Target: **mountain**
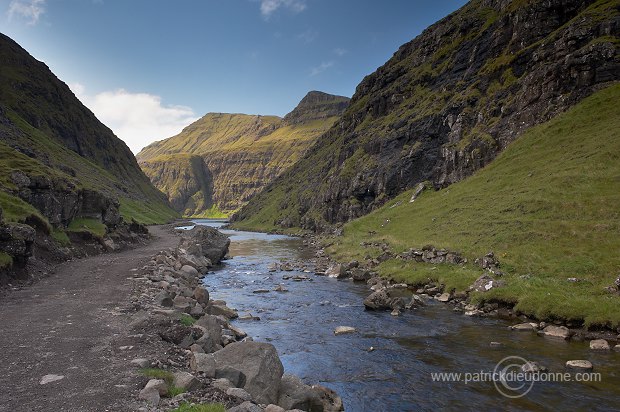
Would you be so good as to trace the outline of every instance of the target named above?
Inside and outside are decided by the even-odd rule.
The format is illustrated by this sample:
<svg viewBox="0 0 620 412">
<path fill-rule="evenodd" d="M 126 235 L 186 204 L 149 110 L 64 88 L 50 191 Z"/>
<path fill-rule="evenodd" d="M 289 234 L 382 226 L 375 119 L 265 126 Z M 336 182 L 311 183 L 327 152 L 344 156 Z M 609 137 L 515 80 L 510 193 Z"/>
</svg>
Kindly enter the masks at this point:
<svg viewBox="0 0 620 412">
<path fill-rule="evenodd" d="M 529 128 L 554 118 L 597 90 L 618 80 L 620 73 L 618 53 L 620 22 L 619 3 L 615 0 L 552 0 L 548 1 L 504 0 L 473 0 L 462 8 L 433 25 L 412 41 L 400 47 L 391 59 L 359 84 L 346 112 L 293 167 L 279 177 L 235 216 L 237 227 L 267 230 L 279 227 L 298 227 L 319 231 L 364 215 L 381 206 L 402 192 L 424 182 L 435 188 L 444 188 L 467 177 L 490 162 L 503 150 Z"/>
<path fill-rule="evenodd" d="M 0 147 L 0 204 L 4 220 L 32 224 L 47 232 L 53 231 L 59 239 L 66 241 L 65 231 L 79 223 L 79 227 L 92 227 L 105 224 L 112 228 L 121 223 L 121 217 L 147 223 L 166 220 L 177 215 L 169 205 L 164 195 L 155 188 L 141 170 L 130 150 L 77 99 L 65 83 L 56 78 L 45 64 L 36 60 L 10 38 L 0 33 Z"/>
<path fill-rule="evenodd" d="M 476 261 L 491 252 L 503 275 L 489 277 L 502 286 L 484 291 L 470 292 L 471 303 L 481 305 L 486 302 L 514 308 L 514 312 L 547 322 L 565 320 L 576 326 L 613 327 L 614 332 L 620 325 L 620 261 L 619 248 L 620 208 L 620 83 L 597 92 L 550 121 L 529 129 L 487 166 L 462 181 L 440 190 L 425 190 L 411 203 L 415 190 L 405 192 L 372 213 L 346 224 L 343 228 L 344 236 L 331 239 L 334 244 L 327 252 L 341 261 L 359 260 L 361 267 L 367 264 L 366 256 L 375 258 L 389 249 L 388 259 L 381 258 L 381 264 L 372 268 L 384 276 L 420 287 L 432 281 L 445 286 L 445 292 L 455 290 L 463 294 L 484 271 Z M 470 264 L 422 263 L 397 257 L 412 248 L 424 248 L 426 244 L 460 253 Z"/>
<path fill-rule="evenodd" d="M 305 96 L 295 109 L 284 117 L 237 114 L 210 113 L 187 127 L 178 135 L 152 144 L 143 149 L 137 156 L 140 165 L 155 186 L 167 194 L 171 203 L 176 210 L 187 216 L 208 216 L 215 217 L 229 214 L 237 210 L 275 178 L 297 161 L 316 140 L 322 134 L 330 128 L 347 107 L 349 98 L 313 91 Z"/>
</svg>

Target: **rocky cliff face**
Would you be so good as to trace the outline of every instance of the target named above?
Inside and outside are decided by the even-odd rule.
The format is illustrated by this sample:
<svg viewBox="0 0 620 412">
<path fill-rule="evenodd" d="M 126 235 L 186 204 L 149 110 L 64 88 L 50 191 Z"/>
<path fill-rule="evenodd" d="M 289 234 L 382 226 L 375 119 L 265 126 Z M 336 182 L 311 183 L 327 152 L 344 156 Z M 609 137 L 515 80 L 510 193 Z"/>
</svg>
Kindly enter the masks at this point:
<svg viewBox="0 0 620 412">
<path fill-rule="evenodd" d="M 436 187 L 444 187 L 471 174 L 488 163 L 526 129 L 554 117 L 600 88 L 620 79 L 620 67 L 618 55 L 620 16 L 618 1 L 605 0 L 556 0 L 544 1 L 474 0 L 459 10 L 430 27 L 415 39 L 401 47 L 387 63 L 360 83 L 345 114 L 291 170 L 281 176 L 235 217 L 257 227 L 294 226 L 317 230 L 364 215 L 399 193 L 426 180 Z"/>
<path fill-rule="evenodd" d="M 316 138 L 329 129 L 346 108 L 349 99 L 320 92 L 310 92 L 293 111 L 284 117 L 210 113 L 186 128 L 178 135 L 146 147 L 137 156 L 141 166 L 156 187 L 166 193 L 176 210 L 188 216 L 216 216 L 220 214 L 228 214 L 238 209 L 270 182 L 288 168 L 315 142 Z"/>
<path fill-rule="evenodd" d="M 153 219 L 165 219 L 175 216 L 164 195 L 155 188 L 141 170 L 127 146 L 102 124 L 44 64 L 36 60 L 10 38 L 0 34 L 0 153 L 0 207 L 4 209 L 4 217 L 11 229 L 2 231 L 0 244 L 11 246 L 14 239 L 18 243 L 25 237 L 15 231 L 19 224 L 27 224 L 48 235 L 53 232 L 64 242 L 70 243 L 64 231 L 77 219 L 86 219 L 89 224 L 103 225 L 113 231 L 122 221 L 122 216 L 139 219 L 150 214 Z M 0 246 L 0 254 L 5 252 L 15 264 L 28 254 L 17 248 Z M 139 209 L 127 207 L 136 204 L 143 204 Z"/>
</svg>

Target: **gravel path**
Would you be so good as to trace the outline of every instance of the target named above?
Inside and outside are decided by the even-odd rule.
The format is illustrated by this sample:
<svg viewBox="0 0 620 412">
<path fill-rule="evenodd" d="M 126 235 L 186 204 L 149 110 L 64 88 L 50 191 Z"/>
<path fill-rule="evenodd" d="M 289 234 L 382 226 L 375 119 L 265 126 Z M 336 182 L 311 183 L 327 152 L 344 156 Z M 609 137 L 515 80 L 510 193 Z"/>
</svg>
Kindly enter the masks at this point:
<svg viewBox="0 0 620 412">
<path fill-rule="evenodd" d="M 149 228 L 155 238 L 148 245 L 115 254 L 105 254 L 63 263 L 57 267 L 54 274 L 25 289 L 12 292 L 0 298 L 0 411 L 14 412 L 29 411 L 136 411 L 136 394 L 143 384 L 141 378 L 130 365 L 133 344 L 139 345 L 139 334 L 133 341 L 129 330 L 130 316 L 126 313 L 134 283 L 130 279 L 134 274 L 131 269 L 141 268 L 158 250 L 176 246 L 179 239 L 166 226 Z M 45 376 L 52 382 L 40 384 Z M 52 376 L 46 375 L 60 375 L 62 379 Z"/>
</svg>

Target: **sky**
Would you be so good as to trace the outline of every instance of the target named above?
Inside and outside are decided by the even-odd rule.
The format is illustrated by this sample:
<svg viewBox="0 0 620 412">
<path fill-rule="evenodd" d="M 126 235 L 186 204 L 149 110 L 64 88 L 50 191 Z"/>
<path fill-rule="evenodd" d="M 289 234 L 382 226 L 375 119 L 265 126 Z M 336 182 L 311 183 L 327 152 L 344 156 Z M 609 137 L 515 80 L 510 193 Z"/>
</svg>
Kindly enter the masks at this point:
<svg viewBox="0 0 620 412">
<path fill-rule="evenodd" d="M 135 153 L 151 142 L 173 136 L 189 124 L 209 112 L 243 113 L 282 116 L 291 111 L 307 92 L 314 90 L 351 97 L 360 81 L 388 60 L 400 46 L 414 38 L 430 25 L 463 5 L 465 0 L 0 0 L 0 31 L 17 42 L 36 58 L 46 63 L 50 68 L 102 122 L 111 128 Z"/>
</svg>

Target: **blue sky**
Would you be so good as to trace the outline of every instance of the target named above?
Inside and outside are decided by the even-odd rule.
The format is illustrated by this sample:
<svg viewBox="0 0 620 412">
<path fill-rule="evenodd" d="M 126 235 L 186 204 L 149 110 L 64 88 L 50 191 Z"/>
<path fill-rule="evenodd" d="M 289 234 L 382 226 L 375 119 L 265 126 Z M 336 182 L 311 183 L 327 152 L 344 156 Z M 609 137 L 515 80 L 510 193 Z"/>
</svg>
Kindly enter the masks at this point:
<svg viewBox="0 0 620 412">
<path fill-rule="evenodd" d="M 415 37 L 426 27 L 463 5 L 465 0 L 170 0 L 0 0 L 0 31 L 18 42 L 36 58 L 45 62 L 59 78 L 67 83 L 83 102 L 136 152 L 147 143 L 174 135 L 192 121 L 208 112 L 224 112 L 283 115 L 290 111 L 309 90 L 318 90 L 351 97 L 360 81 L 390 58 L 400 45 Z"/>
</svg>

